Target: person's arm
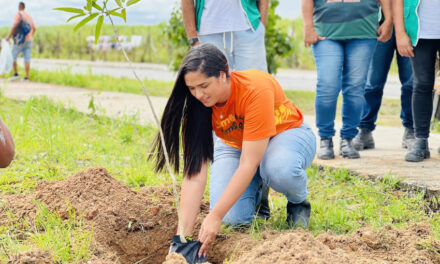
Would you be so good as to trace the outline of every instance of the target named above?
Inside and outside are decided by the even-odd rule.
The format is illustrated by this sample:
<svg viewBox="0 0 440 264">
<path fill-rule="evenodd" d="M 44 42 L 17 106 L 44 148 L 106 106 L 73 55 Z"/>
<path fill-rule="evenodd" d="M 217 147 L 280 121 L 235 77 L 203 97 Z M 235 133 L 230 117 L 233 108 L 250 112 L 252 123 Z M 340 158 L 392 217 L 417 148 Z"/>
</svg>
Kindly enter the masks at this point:
<svg viewBox="0 0 440 264">
<path fill-rule="evenodd" d="M 392 34 L 393 26 L 392 13 L 391 0 L 379 0 L 385 19 L 382 24 L 378 27 L 377 33 L 379 36 L 377 39 L 378 41 L 385 42 L 389 40 L 391 38 Z"/>
<path fill-rule="evenodd" d="M 182 13 L 183 19 L 184 24 L 188 39 L 195 38 L 198 36 L 196 26 L 195 11 L 194 0 L 181 0 Z M 198 45 L 201 42 L 197 42 L 192 46 Z"/>
<path fill-rule="evenodd" d="M 304 42 L 305 46 L 310 46 L 314 44 L 319 40 L 324 40 L 325 38 L 318 35 L 314 27 L 313 16 L 314 4 L 313 0 L 302 0 L 302 12 L 304 24 Z"/>
<path fill-rule="evenodd" d="M 407 34 L 405 29 L 404 20 L 404 4 L 403 0 L 393 0 L 393 16 L 395 31 L 396 39 L 396 43 L 398 51 L 401 56 L 414 57 L 414 54 L 412 45 L 411 40 Z"/>
<path fill-rule="evenodd" d="M 267 22 L 267 18 L 268 10 L 269 0 L 259 0 L 258 3 L 258 7 L 259 11 L 261 18 L 260 16 L 260 21 L 262 22 L 265 27 Z"/>
<path fill-rule="evenodd" d="M 197 174 L 193 175 L 190 179 L 188 177 L 184 177 L 182 184 L 181 191 L 181 200 L 180 207 L 185 235 L 186 236 L 190 236 L 192 233 L 198 213 L 199 213 L 201 203 L 206 185 L 207 179 L 207 170 L 208 166 L 207 163 L 203 163 L 201 169 L 201 171 Z M 177 230 L 177 234 L 180 232 Z"/>
<path fill-rule="evenodd" d="M 15 148 L 12 136 L 10 131 L 4 122 L 0 119 L 0 168 L 5 168 L 10 164 L 13 159 L 15 152 Z"/>
<path fill-rule="evenodd" d="M 229 183 L 218 202 L 212 210 L 206 217 L 203 222 L 200 230 L 198 239 L 202 242 L 202 246 L 199 252 L 199 256 L 206 255 L 207 252 L 210 245 L 215 239 L 220 229 L 221 221 L 226 214 L 244 192 L 252 180 L 252 179 L 256 172 L 261 161 L 270 138 L 253 141 L 244 141 L 242 145 L 242 153 L 240 159 L 240 163 L 238 168 L 232 177 Z"/>
<path fill-rule="evenodd" d="M 18 25 L 18 23 L 20 19 L 18 14 L 15 14 L 13 25 L 9 34 L 6 38 L 7 41 L 9 41 L 9 40 L 14 33 Z"/>
</svg>

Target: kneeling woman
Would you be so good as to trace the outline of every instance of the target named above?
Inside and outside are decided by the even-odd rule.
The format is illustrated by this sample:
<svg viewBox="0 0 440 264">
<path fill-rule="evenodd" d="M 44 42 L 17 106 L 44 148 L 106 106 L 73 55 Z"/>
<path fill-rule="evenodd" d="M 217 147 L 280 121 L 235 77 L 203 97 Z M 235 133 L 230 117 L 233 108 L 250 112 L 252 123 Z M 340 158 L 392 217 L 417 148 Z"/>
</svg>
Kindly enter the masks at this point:
<svg viewBox="0 0 440 264">
<path fill-rule="evenodd" d="M 222 223 L 233 225 L 249 224 L 253 219 L 261 198 L 261 188 L 263 182 L 276 191 L 285 195 L 288 201 L 287 208 L 287 220 L 293 226 L 298 221 L 307 226 L 310 213 L 310 205 L 307 200 L 307 175 L 305 170 L 312 162 L 316 149 L 316 138 L 309 126 L 303 122 L 303 116 L 293 103 L 288 100 L 278 82 L 270 75 L 259 70 L 235 71 L 230 72 L 227 61 L 223 53 L 212 44 L 202 44 L 191 49 L 184 58 L 174 87 L 163 114 L 161 125 L 172 164 L 177 172 L 179 164 L 180 130 L 183 144 L 184 176 L 181 192 L 181 210 L 185 235 L 191 235 L 203 196 L 207 180 L 208 164 L 212 161 L 209 189 L 210 199 L 210 212 L 203 221 L 198 239 L 203 243 L 200 253 L 206 255 L 207 249 L 216 236 Z M 157 138 L 153 147 L 157 150 L 157 170 L 162 169 L 166 163 L 161 143 Z"/>
</svg>

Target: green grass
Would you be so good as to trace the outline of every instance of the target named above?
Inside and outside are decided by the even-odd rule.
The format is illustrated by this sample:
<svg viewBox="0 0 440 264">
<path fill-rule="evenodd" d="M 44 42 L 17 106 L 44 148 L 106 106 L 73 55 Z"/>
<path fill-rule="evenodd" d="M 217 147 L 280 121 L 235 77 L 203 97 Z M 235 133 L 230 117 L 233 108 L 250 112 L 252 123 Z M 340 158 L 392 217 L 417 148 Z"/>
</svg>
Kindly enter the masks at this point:
<svg viewBox="0 0 440 264">
<path fill-rule="evenodd" d="M 153 173 L 153 164 L 146 159 L 156 128 L 139 126 L 136 118 L 126 117 L 116 120 L 108 118 L 78 113 L 74 110 L 67 110 L 61 105 L 53 103 L 44 98 L 20 102 L 0 97 L 0 115 L 10 127 L 15 140 L 17 154 L 11 166 L 0 171 L 0 194 L 27 193 L 32 191 L 38 181 L 63 179 L 74 173 L 95 166 L 106 167 L 115 178 L 136 189 L 142 186 L 170 184 L 171 180 L 165 173 Z M 398 191 L 398 181 L 390 176 L 381 181 L 372 182 L 355 176 L 343 169 L 333 170 L 322 170 L 315 166 L 308 169 L 309 181 L 309 199 L 313 205 L 311 221 L 309 229 L 316 234 L 330 230 L 339 234 L 348 233 L 364 225 L 377 228 L 390 224 L 399 228 L 415 221 L 426 221 L 431 222 L 436 238 L 440 239 L 440 215 L 429 211 L 421 193 L 413 195 Z M 14 254 L 36 248 L 50 251 L 59 262 L 75 262 L 81 259 L 86 260 L 92 254 L 89 243 L 92 230 L 86 231 L 81 225 L 81 218 L 70 217 L 68 221 L 61 221 L 54 212 L 50 212 L 41 204 L 37 232 L 33 228 L 29 228 L 30 223 L 15 221 L 12 225 L 0 226 L 0 242 L 7 251 L 0 251 L 0 259 L 5 260 L 8 254 Z M 285 223 L 286 214 L 285 209 L 286 200 L 281 194 L 272 193 L 272 202 L 274 206 L 270 220 L 266 222 L 258 220 L 254 222 L 248 232 L 257 237 L 266 229 L 282 230 L 288 228 Z M 81 247 L 73 247 L 72 241 L 81 241 Z M 232 232 L 229 228 L 222 232 Z M 66 237 L 74 238 L 69 242 Z"/>
</svg>

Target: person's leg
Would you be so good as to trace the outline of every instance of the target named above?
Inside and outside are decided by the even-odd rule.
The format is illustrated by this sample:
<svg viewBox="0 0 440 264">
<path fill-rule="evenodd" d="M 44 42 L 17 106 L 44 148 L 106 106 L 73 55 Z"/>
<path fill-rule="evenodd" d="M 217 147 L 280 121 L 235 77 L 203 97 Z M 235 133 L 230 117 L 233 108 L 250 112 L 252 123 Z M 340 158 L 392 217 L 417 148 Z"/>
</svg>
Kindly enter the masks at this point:
<svg viewBox="0 0 440 264">
<path fill-rule="evenodd" d="M 250 29 L 243 31 L 237 31 L 233 32 L 232 47 L 233 45 L 232 53 L 233 58 L 234 56 L 235 70 L 239 71 L 251 69 L 256 69 L 267 72 L 268 70 L 267 65 L 265 45 L 265 29 L 264 24 L 260 23 L 259 27 L 254 31 Z"/>
<path fill-rule="evenodd" d="M 394 53 L 394 44 L 395 40 L 394 35 L 388 42 L 382 42 L 378 41 L 374 53 L 372 60 L 369 67 L 365 87 L 363 104 L 362 115 L 359 127 L 362 128 L 366 128 L 372 132 L 375 128 L 375 124 L 382 100 L 384 88 Z"/>
<path fill-rule="evenodd" d="M 233 58 L 230 54 L 231 46 L 230 47 L 231 32 L 226 32 L 222 33 L 219 33 L 206 35 L 202 35 L 198 36 L 199 39 L 201 43 L 209 43 L 214 45 L 222 51 L 226 57 L 230 68 L 230 70 L 234 70 L 234 63 Z"/>
<path fill-rule="evenodd" d="M 318 133 L 321 138 L 331 138 L 335 135 L 334 122 L 336 111 L 337 100 L 341 87 L 341 80 L 344 56 L 343 47 L 340 41 L 326 40 L 321 40 L 313 45 L 313 51 L 317 72 L 317 85 L 315 101 L 316 117 L 316 125 L 318 129 Z"/>
<path fill-rule="evenodd" d="M 210 210 L 212 210 L 217 203 L 229 183 L 230 180 L 239 166 L 241 151 L 226 145 L 219 138 L 215 137 L 214 157 L 214 161 L 211 166 L 210 184 L 209 188 L 210 192 Z M 242 225 L 251 223 L 254 217 L 256 211 L 256 207 L 259 202 L 261 194 L 260 192 L 262 181 L 258 171 L 243 194 L 228 212 L 222 220 L 223 223 L 233 225 Z"/>
<path fill-rule="evenodd" d="M 32 54 L 32 41 L 26 41 L 24 45 L 25 45 L 23 51 L 24 60 L 25 64 L 25 70 L 26 74 L 25 76 L 25 80 L 27 79 L 28 81 L 29 77 L 30 67 L 30 62 Z"/>
<path fill-rule="evenodd" d="M 434 85 L 435 75 L 435 65 L 437 52 L 440 48 L 440 40 L 420 39 L 417 45 L 414 49 L 414 57 L 410 58 L 414 76 L 412 102 L 412 108 L 415 133 L 416 139 L 410 151 L 405 156 L 405 160 L 413 162 L 419 162 L 430 157 L 430 154 L 428 146 L 428 141 L 431 117 L 433 105 L 432 104 L 432 90 Z"/>
<path fill-rule="evenodd" d="M 13 64 L 14 76 L 18 76 L 17 62 L 15 61 L 17 61 L 20 50 L 20 47 L 15 44 L 13 44 L 12 49 Z"/>
<path fill-rule="evenodd" d="M 359 124 L 362 111 L 362 105 L 364 98 L 364 88 L 366 83 L 368 71 L 376 44 L 376 39 L 359 39 L 345 41 L 344 67 L 342 77 L 342 92 L 343 96 L 342 115 L 343 126 L 341 130 L 341 139 L 351 139 L 355 137 L 357 133 L 357 128 Z"/>
<path fill-rule="evenodd" d="M 306 201 L 307 195 L 307 175 L 306 170 L 312 162 L 316 151 L 316 139 L 311 129 L 307 124 L 303 124 L 301 127 L 287 130 L 272 138 L 269 143 L 260 165 L 260 173 L 264 183 L 265 183 L 274 190 L 285 195 L 288 201 L 287 214 L 288 216 L 287 221 L 294 225 L 301 217 L 304 218 L 301 224 L 307 225 L 310 214 L 310 204 Z"/>
</svg>

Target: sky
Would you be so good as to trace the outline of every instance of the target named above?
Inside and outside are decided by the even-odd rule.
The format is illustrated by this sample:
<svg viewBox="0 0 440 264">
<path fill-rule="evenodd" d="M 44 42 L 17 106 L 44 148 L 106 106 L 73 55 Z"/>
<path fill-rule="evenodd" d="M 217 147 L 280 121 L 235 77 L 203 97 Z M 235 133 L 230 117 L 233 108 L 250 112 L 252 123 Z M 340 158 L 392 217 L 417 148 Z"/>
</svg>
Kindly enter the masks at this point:
<svg viewBox="0 0 440 264">
<path fill-rule="evenodd" d="M 32 16 L 36 25 L 56 25 L 63 24 L 70 16 L 63 12 L 53 10 L 53 8 L 60 7 L 74 7 L 81 8 L 86 2 L 86 0 L 22 0 L 26 5 L 26 9 Z M 136 4 L 131 6 L 127 10 L 127 24 L 131 24 L 136 25 L 141 24 L 146 25 L 157 24 L 164 21 L 167 21 L 172 10 L 178 0 L 142 0 Z M 0 13 L 0 26 L 10 26 L 12 23 L 13 14 L 17 12 L 19 0 L 0 0 L 0 6 L 2 6 Z M 300 0 L 279 0 L 280 4 L 276 11 L 281 17 L 294 18 L 300 16 Z M 114 0 L 109 1 L 114 3 Z"/>
</svg>

